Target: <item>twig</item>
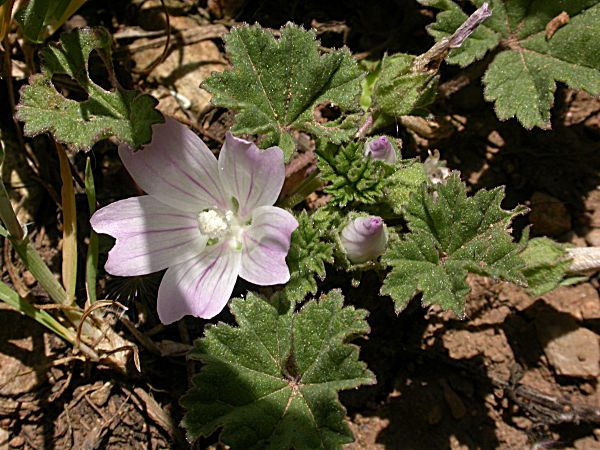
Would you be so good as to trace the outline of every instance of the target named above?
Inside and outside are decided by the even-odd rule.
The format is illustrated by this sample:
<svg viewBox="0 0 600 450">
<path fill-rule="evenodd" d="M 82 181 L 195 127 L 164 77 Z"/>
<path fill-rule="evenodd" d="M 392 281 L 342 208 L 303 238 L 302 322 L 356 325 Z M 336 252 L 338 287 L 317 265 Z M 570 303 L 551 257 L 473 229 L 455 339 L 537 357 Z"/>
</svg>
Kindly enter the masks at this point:
<svg viewBox="0 0 600 450">
<path fill-rule="evenodd" d="M 577 404 L 570 401 L 541 393 L 530 387 L 522 384 L 503 388 L 507 393 L 509 398 L 532 417 L 535 421 L 555 425 L 569 423 L 577 424 L 581 423 L 600 424 L 600 408 Z"/>
<path fill-rule="evenodd" d="M 143 333 L 139 331 L 136 327 L 127 317 L 122 317 L 121 322 L 144 348 L 153 353 L 161 356 L 161 351 L 157 344 L 150 338 Z"/>
<path fill-rule="evenodd" d="M 363 123 L 358 131 L 355 136 L 356 139 L 360 139 L 364 137 L 368 132 L 373 124 L 373 117 L 371 113 L 369 113 L 364 123 Z"/>
<path fill-rule="evenodd" d="M 175 33 L 181 46 L 191 45 L 206 40 L 220 38 L 226 34 L 227 34 L 228 30 L 224 25 L 204 25 Z M 167 42 L 167 37 L 164 37 L 155 39 L 150 42 L 139 43 L 124 47 L 116 51 L 133 53 L 145 50 L 161 47 Z"/>
<path fill-rule="evenodd" d="M 436 43 L 425 53 L 415 58 L 411 70 L 414 72 L 425 72 L 429 69 L 437 70 L 439 66 L 450 50 L 461 46 L 463 42 L 467 39 L 469 35 L 473 33 L 481 23 L 491 16 L 491 12 L 488 3 L 484 3 L 481 7 L 474 12 L 451 36 L 442 39 Z"/>
</svg>

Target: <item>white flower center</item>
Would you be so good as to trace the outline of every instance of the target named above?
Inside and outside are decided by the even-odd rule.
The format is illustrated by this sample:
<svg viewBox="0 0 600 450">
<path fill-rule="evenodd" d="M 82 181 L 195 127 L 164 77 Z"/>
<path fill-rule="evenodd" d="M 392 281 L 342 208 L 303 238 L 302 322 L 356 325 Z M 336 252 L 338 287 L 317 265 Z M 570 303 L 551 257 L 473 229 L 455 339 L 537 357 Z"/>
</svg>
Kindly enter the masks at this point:
<svg viewBox="0 0 600 450">
<path fill-rule="evenodd" d="M 242 234 L 246 226 L 241 224 L 233 211 L 229 210 L 224 211 L 217 209 L 212 209 L 198 213 L 198 228 L 201 233 L 209 238 L 208 245 L 212 245 L 220 242 L 227 241 L 232 250 L 240 251 L 242 248 Z"/>
<path fill-rule="evenodd" d="M 224 212 L 220 210 L 211 209 L 211 210 L 204 211 L 198 214 L 198 226 L 201 233 L 211 239 L 218 239 L 226 235 L 230 228 L 234 213 L 229 210 Z"/>
</svg>

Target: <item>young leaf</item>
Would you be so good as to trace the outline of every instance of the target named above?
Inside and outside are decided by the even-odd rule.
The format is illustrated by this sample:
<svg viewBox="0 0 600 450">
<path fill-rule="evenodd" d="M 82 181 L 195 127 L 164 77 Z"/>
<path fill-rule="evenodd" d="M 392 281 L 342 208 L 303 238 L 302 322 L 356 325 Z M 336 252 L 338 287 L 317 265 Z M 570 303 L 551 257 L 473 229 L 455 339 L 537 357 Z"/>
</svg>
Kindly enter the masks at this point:
<svg viewBox="0 0 600 450">
<path fill-rule="evenodd" d="M 326 238 L 330 230 L 335 228 L 335 218 L 325 208 L 321 208 L 311 215 L 303 211 L 298 217 L 299 226 L 292 234 L 290 249 L 286 260 L 291 273 L 291 277 L 284 289 L 285 296 L 290 300 L 296 302 L 303 300 L 308 293 L 316 294 L 317 290 L 316 277 L 323 279 L 326 272 L 325 263 L 333 263 L 334 244 Z"/>
<path fill-rule="evenodd" d="M 384 57 L 378 77 L 373 90 L 373 98 L 382 113 L 394 117 L 405 115 L 415 115 L 422 114 L 427 106 L 431 104 L 435 99 L 438 81 L 437 70 L 413 70 L 413 64 L 416 57 L 408 54 L 397 54 Z"/>
<path fill-rule="evenodd" d="M 384 198 L 394 212 L 399 215 L 403 213 L 405 205 L 407 204 L 412 193 L 416 191 L 423 183 L 427 182 L 427 177 L 423 163 L 413 160 L 403 160 L 398 163 L 398 166 L 393 174 L 387 178 L 384 190 Z"/>
<path fill-rule="evenodd" d="M 321 178 L 330 183 L 323 191 L 333 195 L 332 203 L 342 207 L 355 202 L 366 204 L 373 204 L 379 202 L 383 194 L 383 188 L 385 184 L 385 177 L 393 172 L 393 168 L 389 165 L 365 156 L 364 145 L 358 142 L 353 142 L 341 147 L 327 142 L 319 142 L 315 151 L 318 157 L 318 166 L 321 171 Z"/>
<path fill-rule="evenodd" d="M 600 93 L 600 61 L 596 45 L 590 45 L 597 40 L 597 30 L 600 26 L 600 0 L 575 0 L 566 2 L 559 0 L 534 0 L 525 3 L 520 0 L 491 0 L 492 15 L 465 43 L 462 47 L 451 52 L 447 61 L 465 66 L 482 57 L 486 52 L 499 46 L 500 51 L 495 57 L 484 76 L 485 98 L 489 101 L 494 101 L 497 116 L 502 120 L 516 117 L 525 128 L 548 127 L 550 123 L 550 109 L 553 103 L 557 80 L 572 88 L 584 90 L 594 95 Z M 418 0 L 423 4 L 444 10 L 438 16 L 437 22 L 430 27 L 429 31 L 437 40 L 450 35 L 466 16 L 455 2 L 448 0 Z M 551 21 L 564 12 L 569 21 L 550 30 Z M 483 4 L 482 0 L 471 0 L 477 6 Z"/>
<path fill-rule="evenodd" d="M 352 435 L 344 421 L 344 409 L 337 399 L 337 391 L 375 383 L 375 377 L 358 358 L 358 347 L 346 343 L 351 339 L 365 335 L 369 330 L 365 311 L 343 306 L 343 298 L 340 292 L 333 291 L 318 301 L 310 301 L 298 312 L 294 312 L 293 304 L 280 301 L 268 302 L 252 294 L 245 299 L 234 299 L 230 307 L 238 323 L 238 328 L 223 324 L 207 328 L 205 337 L 197 341 L 189 357 L 204 362 L 201 372 L 193 378 L 193 387 L 180 401 L 187 411 L 182 423 L 186 429 L 190 440 L 209 435 L 222 426 L 220 440 L 234 450 L 277 449 L 316 450 L 341 449 L 344 444 L 352 441 Z"/>
<path fill-rule="evenodd" d="M 104 28 L 83 28 L 62 35 L 60 44 L 47 46 L 42 51 L 42 73 L 34 75 L 30 78 L 30 84 L 22 89 L 20 102 L 18 106 L 17 117 L 25 123 L 24 132 L 31 137 L 44 132 L 51 132 L 57 141 L 87 150 L 96 142 L 112 135 L 136 148 L 151 140 L 151 125 L 164 121 L 162 114 L 155 109 L 157 102 L 152 96 L 121 88 L 115 79 L 111 62 L 111 36 Z M 114 87 L 113 91 L 106 91 L 91 80 L 86 70 L 89 56 L 93 49 L 97 51 L 109 71 Z M 57 91 L 53 84 L 53 75 L 62 74 L 71 77 L 85 92 L 88 98 L 79 102 L 65 97 Z"/>
<path fill-rule="evenodd" d="M 393 267 L 384 282 L 382 294 L 392 296 L 397 312 L 401 311 L 417 292 L 423 292 L 423 305 L 439 304 L 443 309 L 451 309 L 459 316 L 464 315 L 464 296 L 470 291 L 465 281 L 468 272 L 520 283 L 525 281 L 522 274 L 523 262 L 518 255 L 520 248 L 511 238 L 508 228 L 513 217 L 525 211 L 521 207 L 510 212 L 499 207 L 504 195 L 503 188 L 478 192 L 472 197 L 467 197 L 466 188 L 457 174 L 452 174 L 445 184 L 437 184 L 432 195 L 430 186 L 423 185 L 412 195 L 405 209 L 405 215 L 410 231 L 403 239 L 393 244 L 384 256 L 384 261 Z"/>
<path fill-rule="evenodd" d="M 314 32 L 305 30 L 290 23 L 281 29 L 281 37 L 276 40 L 271 33 L 257 25 L 234 28 L 225 39 L 227 51 L 233 66 L 233 70 L 222 73 L 215 73 L 202 84 L 213 96 L 212 101 L 215 105 L 226 107 L 238 112 L 235 125 L 231 130 L 235 133 L 265 134 L 264 145 L 280 145 L 288 159 L 294 150 L 294 144 L 290 133 L 291 129 L 302 130 L 338 144 L 351 138 L 357 132 L 357 120 L 343 116 L 338 120 L 322 123 L 315 119 L 315 110 L 320 104 L 333 103 L 345 113 L 357 111 L 360 88 L 361 72 L 347 49 L 331 51 L 324 55 L 320 54 Z"/>
<path fill-rule="evenodd" d="M 582 276 L 575 276 L 570 273 L 572 261 L 568 254 L 566 245 L 558 243 L 546 237 L 530 239 L 525 248 L 520 255 L 526 264 L 523 273 L 527 281 L 528 286 L 527 290 L 530 295 L 538 297 L 562 285 L 567 285 L 582 280 Z"/>
</svg>

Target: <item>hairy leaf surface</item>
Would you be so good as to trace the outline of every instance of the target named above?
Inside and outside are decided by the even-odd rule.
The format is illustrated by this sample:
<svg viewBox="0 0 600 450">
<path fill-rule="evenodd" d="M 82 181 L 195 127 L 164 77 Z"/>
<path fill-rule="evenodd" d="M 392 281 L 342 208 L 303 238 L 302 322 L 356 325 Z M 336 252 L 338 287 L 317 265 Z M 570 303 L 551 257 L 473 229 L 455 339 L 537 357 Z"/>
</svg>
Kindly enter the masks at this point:
<svg viewBox="0 0 600 450">
<path fill-rule="evenodd" d="M 198 375 L 194 376 L 192 389 L 180 400 L 187 411 L 183 423 L 190 439 L 209 435 L 222 426 L 221 441 L 235 450 L 280 450 L 292 448 L 298 450 L 341 449 L 343 444 L 352 441 L 352 435 L 344 421 L 345 410 L 337 399 L 337 391 L 375 383 L 374 376 L 358 358 L 358 347 L 346 343 L 351 339 L 365 335 L 369 330 L 365 311 L 343 306 L 343 296 L 337 291 L 333 291 L 317 301 L 310 301 L 297 313 L 290 303 L 280 299 L 268 302 L 254 295 L 232 301 L 231 308 L 239 327 L 221 324 L 207 328 L 205 337 L 197 341 L 189 356 L 205 363 Z"/>
<path fill-rule="evenodd" d="M 385 202 L 389 204 L 394 213 L 401 215 L 405 206 L 408 202 L 412 193 L 418 190 L 421 185 L 427 182 L 427 177 L 423 163 L 413 160 L 402 160 L 392 175 L 386 179 L 386 185 L 384 189 L 384 196 Z"/>
<path fill-rule="evenodd" d="M 114 76 L 111 60 L 111 36 L 104 28 L 82 28 L 62 35 L 60 44 L 46 46 L 41 52 L 42 62 L 42 73 L 34 75 L 30 78 L 30 84 L 22 89 L 17 115 L 18 119 L 25 122 L 24 132 L 30 137 L 49 131 L 57 141 L 83 149 L 88 149 L 97 141 L 112 135 L 136 148 L 151 141 L 151 125 L 164 121 L 162 115 L 154 108 L 158 102 L 152 96 L 124 89 L 118 85 Z M 87 71 L 88 59 L 93 50 L 97 51 L 107 68 L 114 86 L 112 91 L 107 91 L 92 81 Z M 70 76 L 88 98 L 81 101 L 66 98 L 53 86 L 53 77 L 60 74 Z"/>
<path fill-rule="evenodd" d="M 423 185 L 411 197 L 405 209 L 405 215 L 410 232 L 390 247 L 382 259 L 393 268 L 385 280 L 381 294 L 392 296 L 397 311 L 402 310 L 417 292 L 422 292 L 424 305 L 439 304 L 442 308 L 452 310 L 459 316 L 464 315 L 464 297 L 470 291 L 465 279 L 469 272 L 524 284 L 524 278 L 522 274 L 523 262 L 518 255 L 520 248 L 513 240 L 508 230 L 512 217 L 523 212 L 521 208 L 511 211 L 504 210 L 499 206 L 505 194 L 502 188 L 478 192 L 472 197 L 467 197 L 466 188 L 457 174 L 452 174 L 445 184 L 439 184 L 434 187 Z"/>
<path fill-rule="evenodd" d="M 483 23 L 461 47 L 452 51 L 448 58 L 449 62 L 465 66 L 482 57 L 489 51 L 498 47 L 499 53 L 495 56 L 484 77 L 485 99 L 495 102 L 496 115 L 502 120 L 516 117 L 526 128 L 550 126 L 550 114 L 557 82 L 562 82 L 575 89 L 582 89 L 594 95 L 600 93 L 600 47 L 595 44 L 600 26 L 600 2 L 596 0 L 534 0 L 527 2 L 519 0 L 490 0 L 493 15 Z M 451 34 L 468 17 L 452 0 L 419 0 L 422 4 L 441 9 L 436 22 L 429 27 L 429 32 L 438 40 Z M 552 27 L 551 21 L 564 11 L 569 15 L 568 23 Z M 470 0 L 476 6 L 481 6 L 483 0 Z M 545 28 L 550 25 L 551 32 Z"/>
<path fill-rule="evenodd" d="M 225 38 L 227 51 L 233 66 L 232 70 L 222 73 L 215 73 L 202 84 L 213 96 L 212 101 L 215 105 L 229 108 L 237 112 L 233 133 L 265 134 L 264 145 L 278 145 L 283 149 L 287 159 L 294 152 L 294 145 L 291 135 L 292 130 L 301 130 L 338 144 L 349 139 L 357 132 L 357 118 L 344 116 L 328 122 L 320 121 L 316 110 L 319 105 L 334 104 L 345 113 L 359 110 L 358 98 L 362 73 L 347 49 L 330 51 L 326 54 L 320 54 L 314 32 L 305 30 L 293 24 L 288 24 L 281 29 L 281 36 L 277 39 L 268 31 L 258 26 L 246 26 L 235 28 Z"/>
<path fill-rule="evenodd" d="M 364 144 L 355 141 L 344 146 L 335 145 L 328 142 L 320 142 L 317 146 L 318 166 L 321 171 L 321 178 L 330 184 L 324 188 L 325 192 L 333 195 L 332 203 L 342 207 L 352 203 L 375 204 L 382 200 L 385 177 L 393 173 L 394 169 L 389 165 L 365 156 Z"/>
</svg>

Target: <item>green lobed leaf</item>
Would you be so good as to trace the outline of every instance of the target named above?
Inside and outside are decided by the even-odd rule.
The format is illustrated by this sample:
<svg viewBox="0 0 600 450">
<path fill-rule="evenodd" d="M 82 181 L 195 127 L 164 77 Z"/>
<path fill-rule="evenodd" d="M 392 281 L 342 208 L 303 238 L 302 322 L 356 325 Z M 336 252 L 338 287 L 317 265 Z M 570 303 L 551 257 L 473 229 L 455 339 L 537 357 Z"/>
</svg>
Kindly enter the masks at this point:
<svg viewBox="0 0 600 450">
<path fill-rule="evenodd" d="M 294 312 L 293 304 L 279 299 L 268 302 L 252 294 L 245 299 L 234 299 L 229 306 L 238 323 L 238 327 L 222 324 L 206 328 L 205 337 L 196 341 L 189 357 L 203 362 L 204 366 L 193 379 L 191 389 L 180 401 L 187 411 L 182 423 L 186 429 L 190 440 L 209 435 L 222 426 L 220 441 L 234 450 L 286 450 L 292 448 L 298 450 L 341 449 L 343 444 L 353 441 L 352 435 L 344 420 L 345 411 L 337 397 L 337 391 L 375 383 L 375 377 L 358 358 L 358 347 L 348 344 L 349 340 L 366 335 L 369 331 L 365 311 L 343 306 L 343 297 L 339 291 L 333 291 L 317 300 L 308 302 L 299 312 Z"/>
<path fill-rule="evenodd" d="M 298 217 L 299 227 L 292 233 L 291 244 L 286 261 L 290 270 L 291 277 L 284 289 L 285 296 L 290 300 L 296 302 L 303 300 L 307 294 L 317 294 L 317 282 L 315 278 L 324 279 L 326 274 L 325 263 L 333 263 L 334 244 L 328 237 L 330 230 L 334 229 L 338 219 L 334 213 L 325 208 L 321 208 L 309 215 L 306 211 L 302 211 Z"/>
<path fill-rule="evenodd" d="M 57 141 L 83 149 L 89 149 L 96 141 L 113 136 L 137 148 L 151 141 L 151 126 L 164 120 L 162 114 L 154 108 L 158 102 L 151 96 L 117 86 L 111 91 L 106 91 L 91 80 L 87 71 L 88 58 L 92 51 L 96 50 L 106 65 L 112 79 L 115 80 L 111 60 L 111 36 L 104 28 L 82 28 L 62 35 L 60 44 L 46 46 L 40 53 L 43 61 L 41 74 L 33 75 L 30 79 L 30 84 L 22 89 L 17 114 L 18 119 L 25 122 L 25 135 L 33 136 L 49 131 Z M 67 98 L 57 91 L 52 82 L 53 75 L 64 74 L 70 76 L 81 86 L 88 96 L 87 100 L 77 102 Z"/>
<path fill-rule="evenodd" d="M 512 239 L 508 230 L 513 217 L 524 212 L 521 207 L 511 211 L 503 210 L 500 205 L 505 193 L 502 188 L 478 191 L 473 197 L 467 197 L 466 188 L 457 174 L 451 174 L 446 183 L 433 186 L 422 185 L 411 197 L 405 209 L 405 216 L 411 232 L 389 247 L 382 260 L 393 267 L 385 280 L 381 292 L 392 297 L 397 312 L 401 311 L 418 291 L 423 293 L 423 305 L 439 304 L 442 308 L 452 310 L 459 316 L 464 315 L 464 297 L 470 291 L 465 279 L 469 272 L 524 284 L 525 280 L 522 274 L 523 262 L 518 253 L 520 248 Z"/>
<path fill-rule="evenodd" d="M 536 126 L 546 128 L 550 126 L 550 110 L 553 104 L 557 80 L 572 88 L 584 90 L 594 95 L 600 94 L 600 47 L 589 43 L 597 41 L 597 31 L 600 26 L 600 0 L 534 0 L 526 3 L 521 0 L 491 0 L 492 15 L 465 43 L 462 47 L 451 52 L 447 61 L 465 66 L 480 58 L 489 50 L 499 47 L 499 52 L 490 65 L 483 79 L 485 87 L 484 93 L 486 100 L 495 102 L 496 115 L 502 120 L 516 117 L 524 127 L 529 128 Z M 438 16 L 436 23 L 429 28 L 429 32 L 438 40 L 451 34 L 466 17 L 455 2 L 448 0 L 418 0 L 423 4 L 443 10 Z M 547 24 L 564 11 L 569 15 L 569 22 L 558 28 L 550 38 L 546 32 Z M 476 7 L 482 4 L 483 0 L 470 0 Z"/>
<path fill-rule="evenodd" d="M 570 269 L 572 262 L 567 253 L 567 245 L 558 243 L 546 237 L 532 239 L 528 241 L 526 246 L 520 255 L 526 264 L 523 273 L 527 281 L 528 286 L 527 289 L 528 293 L 534 297 L 538 297 L 560 286 L 565 285 L 572 284 L 588 277 L 570 275 Z"/>
<path fill-rule="evenodd" d="M 391 174 L 394 170 L 392 166 L 365 156 L 364 143 L 358 142 L 353 142 L 343 146 L 321 141 L 317 145 L 316 152 L 318 159 L 318 166 L 321 171 L 321 179 L 329 183 L 323 191 L 332 195 L 332 204 L 342 207 L 352 203 L 373 204 L 380 202 L 383 195 L 383 189 L 385 185 L 385 178 Z"/>
<path fill-rule="evenodd" d="M 281 30 L 281 38 L 275 39 L 271 33 L 257 25 L 234 28 L 225 38 L 226 49 L 233 66 L 232 70 L 221 73 L 214 73 L 201 85 L 213 95 L 212 101 L 215 105 L 229 108 L 237 112 L 235 125 L 232 129 L 233 133 L 264 134 L 264 145 L 280 145 L 288 160 L 294 150 L 294 143 L 290 133 L 294 130 L 301 130 L 338 144 L 351 139 L 357 130 L 358 116 L 342 117 L 338 120 L 322 123 L 315 118 L 315 109 L 321 104 L 332 103 L 341 109 L 344 114 L 359 111 L 358 100 L 362 73 L 348 50 L 334 50 L 325 54 L 320 54 L 314 32 L 305 30 L 288 22 Z"/>
</svg>

